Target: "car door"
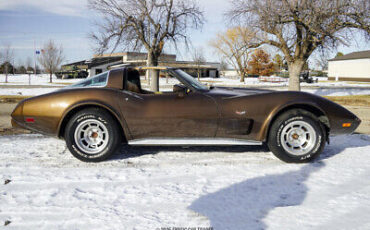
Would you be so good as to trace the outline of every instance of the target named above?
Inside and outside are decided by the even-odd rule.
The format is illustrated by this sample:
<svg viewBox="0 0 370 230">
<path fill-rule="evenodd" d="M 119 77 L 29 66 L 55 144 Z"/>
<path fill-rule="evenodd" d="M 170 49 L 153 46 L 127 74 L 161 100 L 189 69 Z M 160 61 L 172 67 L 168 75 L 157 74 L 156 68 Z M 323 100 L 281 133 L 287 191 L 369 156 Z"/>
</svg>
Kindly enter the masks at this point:
<svg viewBox="0 0 370 230">
<path fill-rule="evenodd" d="M 156 137 L 160 138 L 167 137 L 214 137 L 217 131 L 218 115 L 217 103 L 211 97 L 200 92 L 191 92 L 181 96 L 177 93 L 145 94 L 140 94 L 126 91 L 122 93 L 120 102 L 123 115 L 128 126 L 130 132 L 133 139 Z"/>
</svg>

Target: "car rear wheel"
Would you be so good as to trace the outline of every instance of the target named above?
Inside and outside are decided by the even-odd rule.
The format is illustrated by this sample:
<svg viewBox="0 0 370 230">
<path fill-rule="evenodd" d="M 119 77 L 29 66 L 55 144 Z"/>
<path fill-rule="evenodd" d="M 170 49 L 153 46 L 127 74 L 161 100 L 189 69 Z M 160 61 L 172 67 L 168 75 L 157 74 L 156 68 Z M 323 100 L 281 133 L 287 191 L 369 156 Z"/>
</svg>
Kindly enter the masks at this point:
<svg viewBox="0 0 370 230">
<path fill-rule="evenodd" d="M 80 111 L 73 116 L 68 123 L 64 135 L 68 149 L 77 158 L 83 161 L 90 162 L 96 162 L 104 160 L 113 154 L 120 146 L 122 138 L 119 130 L 119 126 L 113 117 L 105 110 L 98 108 L 88 108 Z"/>
<path fill-rule="evenodd" d="M 299 163 L 308 162 L 319 156 L 325 147 L 326 133 L 323 126 L 316 116 L 309 112 L 299 109 L 295 109 L 286 112 L 278 117 L 274 122 L 271 127 L 268 139 L 268 146 L 275 156 L 284 161 L 290 163 Z"/>
</svg>

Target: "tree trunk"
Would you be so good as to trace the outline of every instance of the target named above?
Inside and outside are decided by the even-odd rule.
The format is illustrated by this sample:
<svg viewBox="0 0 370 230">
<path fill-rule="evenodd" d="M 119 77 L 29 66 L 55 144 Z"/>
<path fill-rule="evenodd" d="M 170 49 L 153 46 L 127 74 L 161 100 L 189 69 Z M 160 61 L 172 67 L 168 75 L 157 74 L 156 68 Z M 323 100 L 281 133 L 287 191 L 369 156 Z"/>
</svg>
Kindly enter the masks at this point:
<svg viewBox="0 0 370 230">
<path fill-rule="evenodd" d="M 241 73 L 241 77 L 240 82 L 241 82 L 245 83 L 245 79 L 247 75 L 246 71 L 242 70 Z"/>
<path fill-rule="evenodd" d="M 8 68 L 6 62 L 4 66 L 5 70 L 5 83 L 8 83 Z"/>
<path fill-rule="evenodd" d="M 50 73 L 50 83 L 52 83 L 52 73 Z"/>
<path fill-rule="evenodd" d="M 159 90 L 159 70 L 155 70 L 154 69 L 150 70 L 147 71 L 150 71 L 150 87 L 153 92 L 158 92 Z M 154 53 L 150 52 L 148 52 L 147 66 L 158 66 L 158 57 L 156 57 Z"/>
<path fill-rule="evenodd" d="M 296 60 L 296 61 L 289 63 L 288 62 L 289 76 L 289 90 L 292 91 L 299 91 L 301 90 L 300 85 L 300 74 L 304 66 L 305 62 L 304 60 Z"/>
<path fill-rule="evenodd" d="M 241 73 L 240 83 L 241 82 L 245 83 L 243 82 L 245 82 L 245 78 L 244 73 Z"/>
<path fill-rule="evenodd" d="M 240 74 L 240 82 L 241 82 L 245 83 L 246 72 L 244 68 L 240 65 L 238 65 Z"/>
</svg>

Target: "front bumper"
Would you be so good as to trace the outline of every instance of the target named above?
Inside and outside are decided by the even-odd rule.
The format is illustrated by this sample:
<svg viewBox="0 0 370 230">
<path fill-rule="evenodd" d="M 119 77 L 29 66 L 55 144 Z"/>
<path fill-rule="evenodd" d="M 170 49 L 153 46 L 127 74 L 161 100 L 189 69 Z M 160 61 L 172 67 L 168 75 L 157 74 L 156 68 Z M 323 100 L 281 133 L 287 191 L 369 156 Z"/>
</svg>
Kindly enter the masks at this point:
<svg viewBox="0 0 370 230">
<path fill-rule="evenodd" d="M 352 123 L 351 127 L 348 127 L 349 130 L 347 130 L 350 134 L 354 132 L 355 132 L 355 131 L 359 126 L 361 124 L 361 120 L 357 117 L 355 119 L 351 121 L 351 125 Z"/>
<path fill-rule="evenodd" d="M 335 122 L 333 122 L 331 129 L 331 135 L 335 135 L 352 134 L 358 128 L 361 123 L 361 120 L 357 117 L 356 117 L 352 119 L 342 119 L 338 120 Z M 349 123 L 352 125 L 349 127 L 343 127 L 343 124 L 347 124 L 345 123 Z"/>
</svg>

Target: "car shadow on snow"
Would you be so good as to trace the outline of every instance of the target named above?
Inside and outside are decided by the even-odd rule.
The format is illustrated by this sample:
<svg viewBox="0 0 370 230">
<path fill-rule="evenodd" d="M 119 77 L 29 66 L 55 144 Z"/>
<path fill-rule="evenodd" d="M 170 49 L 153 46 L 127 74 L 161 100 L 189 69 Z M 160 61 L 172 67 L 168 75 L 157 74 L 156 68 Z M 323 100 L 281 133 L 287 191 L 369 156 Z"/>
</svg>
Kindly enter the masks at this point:
<svg viewBox="0 0 370 230">
<path fill-rule="evenodd" d="M 325 151 L 318 159 L 311 163 L 303 165 L 299 170 L 290 171 L 285 173 L 269 175 L 253 178 L 222 189 L 216 192 L 204 195 L 193 202 L 188 208 L 207 217 L 210 221 L 210 225 L 216 229 L 266 229 L 268 226 L 263 222 L 268 213 L 278 207 L 295 206 L 302 204 L 306 197 L 309 190 L 305 183 L 311 174 L 320 170 L 325 166 L 324 160 L 332 157 L 340 153 L 345 149 L 349 147 L 362 147 L 370 145 L 370 141 L 368 136 L 359 136 L 355 141 L 343 142 L 344 137 L 333 142 L 338 142 L 336 146 L 332 145 L 327 146 Z"/>
<path fill-rule="evenodd" d="M 133 158 L 142 156 L 147 155 L 152 155 L 156 154 L 160 152 L 180 152 L 193 153 L 195 154 L 199 152 L 229 152 L 230 154 L 235 153 L 255 152 L 268 153 L 269 151 L 267 145 L 257 146 L 137 146 L 123 145 L 117 155 L 115 155 L 109 160 L 117 160 Z"/>
<path fill-rule="evenodd" d="M 160 152 L 184 152 L 197 154 L 195 153 L 200 152 L 229 152 L 230 154 L 235 153 L 260 152 L 262 154 L 271 154 L 266 144 L 261 145 L 263 146 L 138 146 L 122 145 L 121 149 L 109 160 L 119 160 L 133 158 L 142 156 L 147 155 L 152 155 L 156 154 Z M 323 153 L 321 155 L 316 161 L 326 158 L 329 158 L 341 152 L 346 148 L 351 147 L 357 147 L 366 146 L 366 142 L 370 146 L 370 136 L 359 134 L 354 135 L 349 137 L 358 140 L 356 141 L 349 141 L 345 138 L 349 136 L 341 136 L 330 139 L 335 141 L 330 144 L 326 146 Z"/>
<path fill-rule="evenodd" d="M 215 229 L 230 229 L 234 230 L 249 229 L 266 229 L 267 227 L 263 220 L 270 211 L 278 207 L 293 206 L 301 204 L 307 195 L 308 189 L 304 183 L 310 174 L 321 169 L 325 164 L 322 162 L 314 162 L 316 163 L 304 165 L 300 170 L 279 174 L 269 175 L 253 178 L 220 190 L 214 193 L 204 195 L 196 200 L 190 205 L 190 209 L 207 217 L 210 221 L 210 225 Z"/>
<path fill-rule="evenodd" d="M 316 161 L 320 161 L 320 160 L 329 158 L 341 153 L 346 149 L 349 148 L 363 147 L 370 146 L 370 136 L 365 134 L 355 134 L 351 135 L 343 135 L 335 137 L 331 137 L 330 140 L 330 144 L 326 146 L 323 152 L 320 156 Z"/>
</svg>

